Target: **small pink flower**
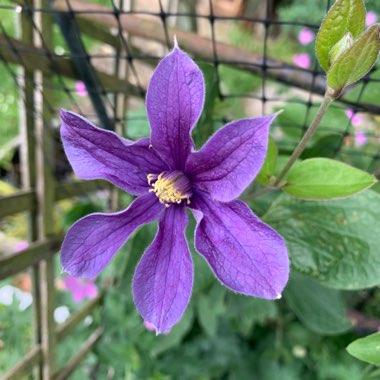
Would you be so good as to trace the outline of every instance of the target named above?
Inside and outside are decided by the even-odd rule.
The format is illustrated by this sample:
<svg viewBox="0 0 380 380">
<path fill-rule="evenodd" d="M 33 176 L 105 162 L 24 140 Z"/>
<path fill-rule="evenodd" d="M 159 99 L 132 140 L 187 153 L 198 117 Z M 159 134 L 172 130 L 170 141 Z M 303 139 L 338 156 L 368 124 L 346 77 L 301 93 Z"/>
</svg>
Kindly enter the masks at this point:
<svg viewBox="0 0 380 380">
<path fill-rule="evenodd" d="M 148 321 L 144 321 L 144 325 L 148 331 L 155 332 L 156 332 L 156 335 L 162 334 L 166 335 L 170 333 L 171 329 L 168 329 L 162 332 L 158 332 L 158 331 L 154 324 Z"/>
<path fill-rule="evenodd" d="M 357 127 L 362 124 L 362 118 L 358 115 L 351 109 L 347 109 L 345 112 L 346 116 L 350 119 L 351 123 L 354 127 Z"/>
<path fill-rule="evenodd" d="M 366 144 L 367 142 L 367 136 L 363 132 L 359 130 L 355 130 L 354 133 L 355 146 L 358 147 L 360 147 Z"/>
<path fill-rule="evenodd" d="M 80 96 L 84 97 L 88 96 L 88 92 L 85 83 L 81 81 L 77 81 L 75 84 L 75 91 L 78 96 Z"/>
<path fill-rule="evenodd" d="M 28 243 L 27 241 L 21 241 L 19 242 L 15 245 L 14 250 L 15 252 L 19 252 L 27 248 L 29 244 Z"/>
<path fill-rule="evenodd" d="M 144 324 L 147 330 L 151 331 L 155 331 L 155 328 L 153 323 L 146 321 L 144 321 Z"/>
<path fill-rule="evenodd" d="M 305 69 L 309 68 L 311 65 L 311 60 L 309 55 L 305 53 L 301 53 L 303 54 L 295 54 L 293 58 L 293 63 L 298 66 Z"/>
<path fill-rule="evenodd" d="M 315 37 L 315 35 L 309 28 L 303 27 L 305 28 L 302 28 L 298 35 L 298 41 L 299 41 L 301 45 L 307 45 L 313 41 Z"/>
<path fill-rule="evenodd" d="M 98 291 L 93 278 L 85 279 L 77 278 L 73 276 L 67 275 L 64 280 L 65 288 L 71 292 L 73 299 L 73 301 L 77 303 L 81 302 L 84 298 L 88 297 L 88 298 L 92 299 L 96 297 L 98 293 Z"/>
<path fill-rule="evenodd" d="M 367 13 L 366 18 L 366 26 L 369 26 L 377 22 L 377 18 L 378 18 L 376 13 L 371 11 Z"/>
</svg>

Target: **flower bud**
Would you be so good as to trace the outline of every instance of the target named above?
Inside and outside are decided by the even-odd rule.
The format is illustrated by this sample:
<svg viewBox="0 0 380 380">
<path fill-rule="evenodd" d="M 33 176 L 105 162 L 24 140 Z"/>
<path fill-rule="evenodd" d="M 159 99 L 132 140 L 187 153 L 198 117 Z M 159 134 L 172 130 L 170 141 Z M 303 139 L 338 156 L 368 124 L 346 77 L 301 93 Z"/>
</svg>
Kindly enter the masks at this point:
<svg viewBox="0 0 380 380">
<path fill-rule="evenodd" d="M 329 53 L 329 65 L 331 66 L 341 54 L 353 45 L 354 40 L 352 34 L 349 32 L 347 32 L 332 48 Z"/>
</svg>

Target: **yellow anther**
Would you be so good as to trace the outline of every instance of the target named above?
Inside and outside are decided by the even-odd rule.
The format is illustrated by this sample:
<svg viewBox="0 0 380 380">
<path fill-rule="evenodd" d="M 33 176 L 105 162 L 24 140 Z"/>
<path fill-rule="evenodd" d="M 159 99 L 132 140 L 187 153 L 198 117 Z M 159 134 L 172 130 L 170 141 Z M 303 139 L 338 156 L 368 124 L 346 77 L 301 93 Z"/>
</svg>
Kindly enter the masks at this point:
<svg viewBox="0 0 380 380">
<path fill-rule="evenodd" d="M 178 171 L 174 171 L 170 172 L 163 172 L 158 175 L 154 174 L 148 174 L 147 176 L 148 184 L 153 187 L 148 192 L 154 192 L 159 199 L 160 203 L 165 204 L 166 207 L 169 207 L 171 203 L 181 204 L 182 200 L 187 200 L 187 204 L 191 203 L 190 202 L 190 198 L 192 194 L 190 183 L 186 176 L 182 172 Z"/>
</svg>

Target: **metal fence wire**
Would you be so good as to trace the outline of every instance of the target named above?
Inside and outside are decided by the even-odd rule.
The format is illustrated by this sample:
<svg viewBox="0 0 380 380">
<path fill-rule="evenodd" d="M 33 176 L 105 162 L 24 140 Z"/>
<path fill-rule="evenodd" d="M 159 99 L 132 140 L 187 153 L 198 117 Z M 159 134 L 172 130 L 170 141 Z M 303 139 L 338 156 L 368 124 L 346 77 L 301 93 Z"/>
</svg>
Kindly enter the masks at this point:
<svg viewBox="0 0 380 380">
<path fill-rule="evenodd" d="M 312 42 L 307 48 L 297 44 L 296 35 L 303 26 L 316 33 L 324 13 L 332 5 L 330 0 L 305 1 L 321 11 L 320 15 L 306 14 L 304 19 L 283 11 L 295 4 L 296 0 L 17 0 L 0 0 L 0 72 L 11 84 L 7 91 L 18 101 L 17 113 L 6 118 L 7 110 L 0 104 L 6 123 L 14 123 L 19 133 L 15 143 L 0 148 L 16 151 L 20 162 L 21 190 L 10 196 L 0 198 L 0 217 L 28 211 L 30 247 L 23 251 L 0 256 L 0 279 L 30 267 L 33 273 L 35 308 L 35 345 L 24 359 L 1 378 L 18 379 L 38 368 L 34 374 L 46 380 L 67 378 L 102 335 L 101 328 L 97 329 L 76 355 L 62 368 L 56 368 L 55 345 L 99 304 L 101 297 L 92 302 L 57 330 L 52 315 L 54 300 L 53 255 L 61 240 L 51 228 L 55 201 L 109 187 L 100 181 L 81 182 L 70 180 L 69 169 L 58 138 L 59 109 L 63 107 L 81 114 L 103 128 L 115 131 L 133 139 L 146 134 L 146 119 L 143 102 L 149 78 L 157 62 L 171 49 L 175 34 L 181 48 L 211 73 L 208 90 L 216 95 L 213 110 L 208 110 L 213 130 L 232 119 L 245 116 L 258 116 L 284 108 L 284 113 L 275 121 L 272 132 L 281 153 L 288 154 L 296 146 L 321 101 L 325 85 L 324 74 L 313 56 Z M 379 90 L 380 72 L 378 64 L 364 79 L 350 87 L 342 97 L 333 104 L 321 127 L 321 133 L 307 152 L 317 149 L 322 155 L 338 158 L 380 176 L 380 94 Z M 291 57 L 298 50 L 312 56 L 310 67 L 301 68 L 293 63 Z M 117 202 L 117 193 L 111 191 L 114 206 Z M 5 134 L 5 124 L 0 127 L 1 134 Z M 367 8 L 376 2 L 367 1 Z M 357 126 L 359 117 L 362 124 Z"/>
</svg>

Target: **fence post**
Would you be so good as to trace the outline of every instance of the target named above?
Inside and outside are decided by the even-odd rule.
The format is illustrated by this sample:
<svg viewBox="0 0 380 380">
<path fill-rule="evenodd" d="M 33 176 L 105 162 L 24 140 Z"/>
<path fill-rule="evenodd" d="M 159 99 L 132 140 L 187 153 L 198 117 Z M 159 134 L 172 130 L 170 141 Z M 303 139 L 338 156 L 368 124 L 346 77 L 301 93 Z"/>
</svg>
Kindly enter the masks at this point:
<svg viewBox="0 0 380 380">
<path fill-rule="evenodd" d="M 41 83 L 40 91 L 36 90 L 36 102 L 35 106 L 37 110 L 36 127 L 36 188 L 38 211 L 38 233 L 40 240 L 45 240 L 54 234 L 54 199 L 55 195 L 54 162 L 54 145 L 51 123 L 54 110 L 47 101 L 51 99 L 51 76 L 37 70 L 36 75 L 37 83 Z M 42 360 L 42 380 L 51 380 L 56 369 L 56 340 L 54 314 L 55 304 L 54 265 L 54 257 L 52 254 L 48 259 L 41 261 L 39 267 L 40 281 L 39 285 L 41 297 L 40 301 Z M 51 51 L 53 47 L 53 32 L 51 16 L 49 13 L 40 12 L 36 16 L 37 33 L 36 38 L 36 45 Z M 47 0 L 36 0 L 36 8 L 47 9 L 49 5 Z"/>
<path fill-rule="evenodd" d="M 34 96 L 34 70 L 28 70 L 27 65 L 19 67 L 20 77 L 20 119 L 21 149 L 21 176 L 22 186 L 24 190 L 34 190 L 36 186 L 35 147 L 34 135 L 35 131 Z M 39 278 L 39 269 L 37 264 L 31 268 L 33 303 L 33 309 L 32 313 L 33 319 L 33 344 L 40 345 L 41 341 L 41 319 L 40 312 L 41 308 L 39 304 L 40 299 Z M 34 41 L 33 22 L 33 15 L 32 11 L 33 5 L 33 0 L 24 0 L 22 11 L 20 14 L 20 38 L 23 42 L 33 45 Z M 30 211 L 26 214 L 27 220 L 28 241 L 31 242 L 38 240 L 37 217 L 37 210 Z M 35 370 L 35 375 L 37 379 L 42 379 L 42 367 L 41 362 Z"/>
</svg>

